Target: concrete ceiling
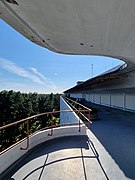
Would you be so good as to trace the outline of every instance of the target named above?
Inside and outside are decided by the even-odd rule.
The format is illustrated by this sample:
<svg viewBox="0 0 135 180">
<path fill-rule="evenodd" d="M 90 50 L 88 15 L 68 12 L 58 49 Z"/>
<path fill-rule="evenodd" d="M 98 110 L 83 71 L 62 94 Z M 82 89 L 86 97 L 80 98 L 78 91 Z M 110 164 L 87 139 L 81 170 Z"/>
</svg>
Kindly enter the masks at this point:
<svg viewBox="0 0 135 180">
<path fill-rule="evenodd" d="M 30 40 L 36 43 L 53 51 L 66 54 L 98 55 L 101 55 L 113 57 L 123 60 L 127 62 L 130 61 L 134 62 L 135 52 L 135 0 L 67 0 L 0 0 L 0 14 L 1 18 L 22 34 Z"/>
</svg>

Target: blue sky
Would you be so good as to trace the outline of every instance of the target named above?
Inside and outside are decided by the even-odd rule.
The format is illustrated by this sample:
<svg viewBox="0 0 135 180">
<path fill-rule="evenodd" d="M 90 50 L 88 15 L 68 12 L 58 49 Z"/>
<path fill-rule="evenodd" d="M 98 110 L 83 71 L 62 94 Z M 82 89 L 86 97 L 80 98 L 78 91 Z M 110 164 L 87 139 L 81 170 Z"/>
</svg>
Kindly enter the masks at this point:
<svg viewBox="0 0 135 180">
<path fill-rule="evenodd" d="M 121 61 L 111 58 L 95 56 L 83 56 L 63 55 L 52 52 L 33 43 L 28 40 L 16 31 L 11 27 L 1 20 L 0 21 L 0 90 L 11 90 L 25 92 L 52 93 L 50 92 L 56 93 L 60 93 L 69 88 L 75 85 L 77 81 L 83 81 L 88 79 L 92 77 L 92 63 L 93 65 L 93 76 L 96 76 L 101 73 L 121 63 Z"/>
</svg>

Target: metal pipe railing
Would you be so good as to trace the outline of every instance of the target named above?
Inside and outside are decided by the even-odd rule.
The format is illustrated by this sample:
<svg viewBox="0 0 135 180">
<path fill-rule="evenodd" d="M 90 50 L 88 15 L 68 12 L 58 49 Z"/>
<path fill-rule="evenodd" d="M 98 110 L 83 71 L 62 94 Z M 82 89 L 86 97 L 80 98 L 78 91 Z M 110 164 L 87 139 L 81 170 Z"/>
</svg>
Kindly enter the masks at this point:
<svg viewBox="0 0 135 180">
<path fill-rule="evenodd" d="M 36 118 L 40 116 L 51 114 L 55 114 L 63 112 L 77 112 L 80 110 L 60 110 L 62 111 L 57 111 L 53 112 L 55 111 L 51 112 L 47 112 L 39 114 L 32 116 L 29 117 L 15 122 L 9 124 L 4 126 L 0 127 L 0 130 L 2 130 L 6 128 L 11 127 L 13 125 L 18 125 L 16 124 L 22 123 L 28 120 L 30 120 Z M 87 111 L 89 110 L 81 110 L 81 112 Z"/>
<path fill-rule="evenodd" d="M 20 150 L 27 150 L 29 146 L 29 120 L 27 120 L 27 132 L 26 130 L 27 134 L 26 132 L 27 136 L 27 144 L 26 148 L 21 147 Z"/>
<path fill-rule="evenodd" d="M 72 99 L 65 97 L 63 97 L 65 100 L 69 102 L 69 101 L 73 103 L 78 105 L 84 109 L 91 111 L 92 111 L 92 110 L 85 106 L 77 102 L 72 100 Z"/>
<path fill-rule="evenodd" d="M 52 136 L 53 134 L 53 129 L 57 127 L 66 126 L 74 125 L 78 125 L 78 130 L 80 133 L 81 129 L 81 124 L 85 124 L 80 122 L 80 116 L 82 112 L 88 112 L 90 115 L 90 108 L 88 111 L 88 109 L 86 110 L 64 110 L 52 112 L 47 112 L 39 114 L 23 119 L 9 124 L 4 126 L 0 127 L 0 131 L 4 130 L 15 125 L 23 123 L 26 124 L 26 138 L 22 139 L 24 140 L 19 141 L 15 144 L 9 148 L 7 148 L 7 150 L 2 151 L 0 154 L 1 155 L 5 152 L 7 151 L 18 144 L 18 142 L 23 142 L 21 141 L 27 140 L 26 145 L 26 147 L 21 147 L 20 150 L 24 150 L 28 149 L 29 145 L 29 139 L 31 135 L 30 134 L 30 121 L 34 120 L 41 116 L 47 115 L 51 115 L 52 118 L 51 122 L 51 126 L 43 128 L 45 129 L 49 129 L 51 130 L 49 134 L 48 135 L 48 136 Z M 64 113 L 66 112 L 74 112 L 78 113 L 79 120 L 78 123 L 66 124 L 59 125 L 55 125 L 53 124 L 54 114 L 60 113 Z M 86 116 L 85 118 L 91 122 L 90 120 L 90 116 L 89 115 L 89 120 Z M 40 131 L 43 130 L 42 128 Z"/>
<path fill-rule="evenodd" d="M 88 118 L 85 116 L 87 115 L 80 112 L 81 116 L 90 123 L 89 124 L 89 125 L 88 125 L 90 129 L 90 124 L 92 123 L 90 120 L 90 113 L 92 110 L 81 104 L 77 102 L 72 100 L 72 99 L 65 97 L 64 96 L 64 100 L 74 109 L 77 110 L 76 105 L 80 106 L 79 107 L 80 110 L 80 107 L 83 109 L 87 110 L 88 114 Z M 73 104 L 72 105 L 72 103 L 73 103 Z M 85 112 L 84 111 L 84 113 L 85 113 Z"/>
</svg>

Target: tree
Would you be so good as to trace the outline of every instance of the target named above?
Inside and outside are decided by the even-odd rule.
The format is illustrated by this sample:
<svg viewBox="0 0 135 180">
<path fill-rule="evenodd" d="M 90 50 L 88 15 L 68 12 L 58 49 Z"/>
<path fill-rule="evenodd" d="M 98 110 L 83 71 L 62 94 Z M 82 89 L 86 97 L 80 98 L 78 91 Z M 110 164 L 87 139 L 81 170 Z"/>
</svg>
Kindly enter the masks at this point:
<svg viewBox="0 0 135 180">
<path fill-rule="evenodd" d="M 9 91 L 0 91 L 0 126 L 2 126 L 31 116 L 37 114 L 45 112 L 58 111 L 59 109 L 59 103 L 60 95 L 51 93 L 52 94 L 46 94 L 28 93 L 14 92 L 13 90 Z M 8 146 L 25 137 L 26 135 L 26 124 L 19 124 L 7 129 L 0 132 L 0 137 L 1 141 L 0 150 L 2 150 Z M 31 133 L 41 128 L 43 128 L 49 125 L 51 125 L 52 121 L 52 119 L 51 115 L 45 115 L 47 116 L 42 116 L 38 118 L 34 121 L 30 121 L 30 133 Z M 59 114 L 53 118 L 53 124 L 59 124 Z"/>
</svg>

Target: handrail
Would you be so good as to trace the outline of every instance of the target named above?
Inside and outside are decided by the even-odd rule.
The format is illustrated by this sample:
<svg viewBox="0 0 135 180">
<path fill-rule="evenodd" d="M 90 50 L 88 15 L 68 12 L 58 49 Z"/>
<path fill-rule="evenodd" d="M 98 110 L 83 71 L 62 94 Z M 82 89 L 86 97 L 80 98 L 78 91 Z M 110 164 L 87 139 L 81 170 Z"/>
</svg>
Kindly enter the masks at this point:
<svg viewBox="0 0 135 180">
<path fill-rule="evenodd" d="M 82 113 L 80 111 L 81 116 L 83 116 L 89 123 L 89 127 L 90 129 L 90 125 L 92 122 L 90 120 L 90 113 L 92 110 L 81 104 L 77 102 L 72 100 L 72 99 L 65 97 L 64 96 L 65 101 L 74 109 L 77 110 L 77 107 L 76 109 L 75 104 L 79 105 L 79 107 L 80 107 L 87 110 L 88 114 L 88 118 Z M 70 101 L 73 103 L 72 105 L 70 102 Z M 73 106 L 73 104 L 74 104 L 74 105 Z"/>
<path fill-rule="evenodd" d="M 27 142 L 25 149 L 24 147 L 21 147 L 20 150 L 24 150 L 28 149 L 29 145 L 29 139 L 30 135 L 29 128 L 29 124 L 32 119 L 35 120 L 36 118 L 41 116 L 50 114 L 52 118 L 52 122 L 53 122 L 54 114 L 68 112 L 76 112 L 80 115 L 81 112 L 86 112 L 90 113 L 90 110 L 62 110 L 58 111 L 48 112 L 38 114 L 24 119 L 14 122 L 4 126 L 0 127 L 0 130 L 5 130 L 5 129 L 21 123 L 26 123 L 27 127 L 26 132 L 27 135 L 25 139 L 24 137 L 24 141 L 26 138 Z M 81 129 L 81 125 L 82 123 L 80 122 L 80 118 L 78 115 L 79 119 L 78 123 L 62 124 L 63 125 L 58 124 L 60 125 L 53 125 L 53 123 L 50 124 L 52 125 L 43 129 L 50 129 L 51 131 L 48 135 L 48 136 L 52 136 L 53 134 L 53 128 L 58 127 L 64 126 L 69 125 L 67 126 L 74 125 L 78 125 L 79 129 L 78 129 L 80 133 Z M 4 153 L 3 152 L 7 151 L 5 150 L 1 152 L 0 155 Z M 42 130 L 41 128 L 40 132 Z M 90 118 L 89 121 L 90 123 Z M 22 140 L 21 141 L 22 143 Z"/>
<path fill-rule="evenodd" d="M 61 127 L 70 126 L 74 126 L 79 124 L 77 123 L 71 123 L 69 124 L 63 124 L 59 125 L 61 124 L 57 125 L 53 125 L 53 127 L 51 126 L 43 128 L 34 132 L 33 134 L 29 135 L 29 137 L 33 136 L 35 134 L 44 130 L 47 130 L 53 128 Z M 20 143 L 28 139 L 27 138 L 27 137 L 17 142 L 6 149 L 1 152 L 0 153 L 1 156 L 3 154 L 14 147 Z M 25 148 L 21 147 L 20 150 L 27 150 L 28 149 L 28 146 L 27 147 L 27 148 Z M 83 125 L 85 123 L 80 123 L 80 125 Z M 28 142 L 27 140 L 27 146 L 28 144 Z"/>
<path fill-rule="evenodd" d="M 91 123 L 92 123 L 90 120 L 90 118 L 88 118 L 83 114 L 80 112 L 80 113 L 85 119 Z M 70 104 L 70 106 L 76 110 L 78 109 L 74 106 L 75 105 Z M 87 109 L 89 110 L 85 110 L 89 112 L 93 110 L 86 108 L 88 107 L 82 106 Z M 79 104 L 79 103 L 78 102 L 78 104 Z"/>
<path fill-rule="evenodd" d="M 27 144 L 26 148 L 21 147 L 20 150 L 27 150 L 29 146 L 29 120 L 27 120 Z"/>
<path fill-rule="evenodd" d="M 83 108 L 88 110 L 91 111 L 92 111 L 92 110 L 85 106 L 77 102 L 72 100 L 72 99 L 65 97 L 64 98 L 65 100 L 70 101 L 77 104 Z"/>
<path fill-rule="evenodd" d="M 40 116 L 51 114 L 54 114 L 62 112 L 73 112 L 84 111 L 82 112 L 87 111 L 89 110 L 62 110 L 60 111 L 47 112 L 39 114 L 32 116 L 29 117 L 15 122 L 9 124 L 4 126 L 0 127 L 0 130 L 2 130 L 11 126 L 16 125 L 20 123 L 22 123 L 28 120 L 30 120 L 36 118 Z"/>
</svg>

